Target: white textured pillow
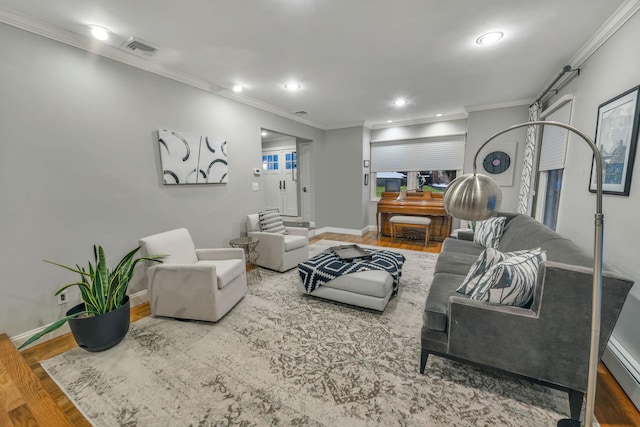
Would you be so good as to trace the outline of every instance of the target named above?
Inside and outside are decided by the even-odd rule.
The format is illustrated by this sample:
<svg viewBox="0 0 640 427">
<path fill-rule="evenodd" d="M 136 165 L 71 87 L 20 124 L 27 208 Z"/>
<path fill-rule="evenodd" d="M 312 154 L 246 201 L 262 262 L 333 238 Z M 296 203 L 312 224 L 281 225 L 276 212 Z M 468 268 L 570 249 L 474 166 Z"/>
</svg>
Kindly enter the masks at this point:
<svg viewBox="0 0 640 427">
<path fill-rule="evenodd" d="M 266 232 L 281 234 L 288 234 L 281 217 L 278 209 L 268 209 L 259 213 L 259 223 L 261 231 Z"/>
<path fill-rule="evenodd" d="M 490 268 L 497 263 L 506 259 L 505 255 L 496 249 L 492 248 L 487 248 L 480 254 L 478 258 L 471 267 L 467 275 L 460 286 L 457 288 L 457 292 L 468 295 L 471 295 L 479 282 Z"/>
<path fill-rule="evenodd" d="M 475 232 L 474 233 L 474 243 L 476 243 L 487 248 L 497 248 L 503 233 L 506 217 L 494 217 L 477 223 Z"/>
<path fill-rule="evenodd" d="M 486 273 L 496 264 L 509 258 L 528 253 L 531 250 L 522 250 L 511 252 L 507 252 L 503 253 L 494 248 L 487 248 L 480 254 L 478 258 L 471 267 L 467 275 L 461 284 L 457 289 L 457 292 L 468 295 L 472 295 L 477 286 L 482 280 Z"/>
<path fill-rule="evenodd" d="M 533 292 L 537 279 L 539 264 L 546 260 L 546 252 L 539 247 L 514 256 L 509 257 L 490 268 L 476 285 L 470 299 L 521 307 L 527 306 L 533 298 Z"/>
</svg>

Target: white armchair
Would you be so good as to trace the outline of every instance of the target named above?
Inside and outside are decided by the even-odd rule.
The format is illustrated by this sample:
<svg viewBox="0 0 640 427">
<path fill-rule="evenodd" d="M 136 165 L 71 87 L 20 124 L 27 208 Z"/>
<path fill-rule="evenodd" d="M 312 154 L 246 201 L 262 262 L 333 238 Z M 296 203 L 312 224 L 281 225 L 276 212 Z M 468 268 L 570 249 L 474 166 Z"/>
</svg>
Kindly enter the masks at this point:
<svg viewBox="0 0 640 427">
<path fill-rule="evenodd" d="M 224 316 L 247 292 L 246 269 L 243 250 L 231 248 L 219 249 L 196 249 L 188 229 L 182 228 L 150 236 L 140 239 L 143 254 L 162 254 L 167 256 L 162 263 L 147 267 L 146 275 L 152 315 L 215 322 Z"/>
<path fill-rule="evenodd" d="M 259 238 L 259 242 L 256 248 L 258 255 L 256 262 L 261 267 L 282 272 L 286 271 L 295 267 L 300 263 L 309 259 L 309 229 L 298 227 L 287 227 L 288 234 L 284 235 L 280 234 L 260 231 L 259 218 L 259 214 L 248 214 L 246 222 L 247 232 L 247 236 Z"/>
</svg>

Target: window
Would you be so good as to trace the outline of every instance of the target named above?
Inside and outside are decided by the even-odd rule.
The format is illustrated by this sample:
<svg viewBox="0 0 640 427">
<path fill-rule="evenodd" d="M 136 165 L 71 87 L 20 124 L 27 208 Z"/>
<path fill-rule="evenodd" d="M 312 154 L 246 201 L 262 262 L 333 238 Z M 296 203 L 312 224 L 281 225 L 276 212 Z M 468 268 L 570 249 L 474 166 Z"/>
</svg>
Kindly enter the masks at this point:
<svg viewBox="0 0 640 427">
<path fill-rule="evenodd" d="M 566 150 L 569 134 L 568 130 L 555 126 L 544 126 L 542 130 L 542 134 L 538 164 L 538 182 L 535 202 L 536 206 L 535 218 L 554 230 L 556 229 L 558 214 L 560 207 L 560 199 L 562 184 L 563 171 L 565 164 Z M 572 102 L 573 97 L 569 95 L 562 98 L 544 111 L 540 116 L 545 120 L 569 124 L 571 120 Z"/>
<path fill-rule="evenodd" d="M 276 154 L 272 155 L 264 155 L 262 156 L 263 160 L 263 170 L 278 170 L 278 156 L 279 155 Z"/>
<path fill-rule="evenodd" d="M 442 171 L 444 170 L 412 171 L 390 172 L 380 172 L 376 173 L 376 197 L 380 197 L 383 192 L 398 192 L 402 190 L 411 190 L 418 189 L 423 191 L 444 192 L 451 181 L 457 177 L 457 170 Z"/>
<path fill-rule="evenodd" d="M 465 142 L 464 135 L 448 136 L 407 140 L 376 142 L 371 142 L 371 171 L 374 176 L 376 185 L 372 191 L 372 197 L 380 197 L 383 191 L 393 191 L 419 189 L 427 191 L 444 191 L 451 180 L 455 178 L 463 166 Z"/>
</svg>

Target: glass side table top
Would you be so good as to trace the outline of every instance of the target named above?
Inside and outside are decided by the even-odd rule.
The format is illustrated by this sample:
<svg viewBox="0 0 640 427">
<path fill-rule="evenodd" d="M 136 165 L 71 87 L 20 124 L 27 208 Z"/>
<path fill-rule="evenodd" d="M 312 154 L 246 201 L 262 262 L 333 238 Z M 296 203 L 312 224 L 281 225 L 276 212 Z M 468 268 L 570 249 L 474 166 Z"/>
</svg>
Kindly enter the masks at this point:
<svg viewBox="0 0 640 427">
<path fill-rule="evenodd" d="M 240 238 L 235 238 L 229 241 L 231 245 L 235 244 L 236 245 L 247 245 L 251 243 L 258 242 L 259 240 L 258 238 L 254 237 L 238 237 Z"/>
</svg>

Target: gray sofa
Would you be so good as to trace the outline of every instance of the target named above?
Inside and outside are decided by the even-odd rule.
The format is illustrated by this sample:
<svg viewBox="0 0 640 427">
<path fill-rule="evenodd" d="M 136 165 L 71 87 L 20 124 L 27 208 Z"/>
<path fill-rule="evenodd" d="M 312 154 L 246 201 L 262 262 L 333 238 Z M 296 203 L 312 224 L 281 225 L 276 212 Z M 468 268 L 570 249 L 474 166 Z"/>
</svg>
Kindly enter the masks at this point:
<svg viewBox="0 0 640 427">
<path fill-rule="evenodd" d="M 438 258 L 432 284 L 426 301 L 421 334 L 421 357 L 420 372 L 424 373 L 428 357 L 432 354 L 504 372 L 568 392 L 571 418 L 579 419 L 583 397 L 587 387 L 591 318 L 592 272 L 592 255 L 527 215 L 499 213 L 507 218 L 498 250 L 505 252 L 541 247 L 546 251 L 547 260 L 540 265 L 533 301 L 529 307 L 522 308 L 495 304 L 473 300 L 456 290 L 484 248 L 474 243 L 472 233 L 460 233 L 458 238 L 447 238 L 443 243 L 442 251 Z M 602 306 L 599 358 L 601 357 L 625 300 L 633 282 L 605 266 L 603 273 Z"/>
</svg>

